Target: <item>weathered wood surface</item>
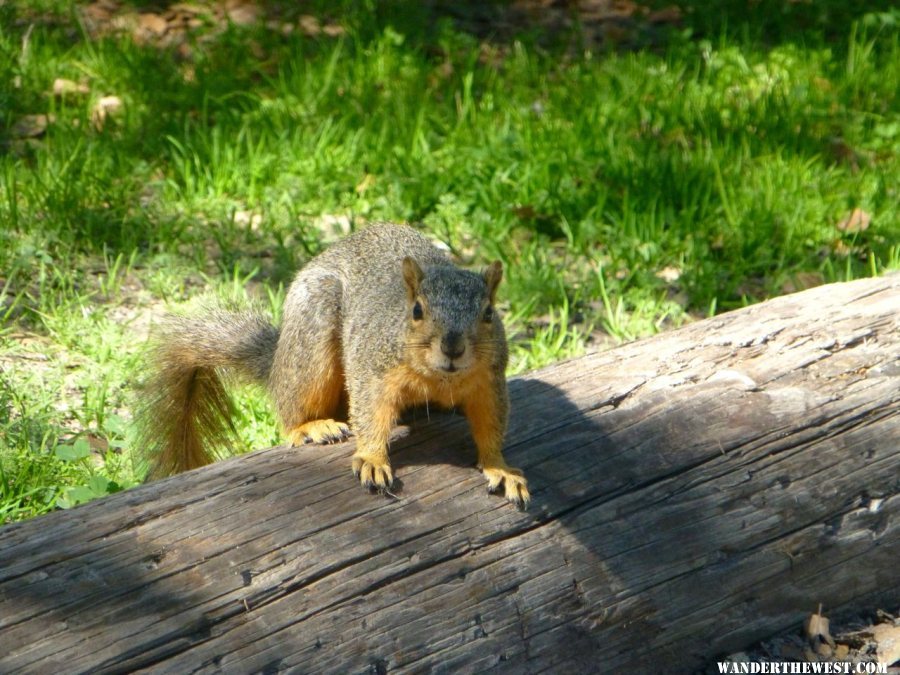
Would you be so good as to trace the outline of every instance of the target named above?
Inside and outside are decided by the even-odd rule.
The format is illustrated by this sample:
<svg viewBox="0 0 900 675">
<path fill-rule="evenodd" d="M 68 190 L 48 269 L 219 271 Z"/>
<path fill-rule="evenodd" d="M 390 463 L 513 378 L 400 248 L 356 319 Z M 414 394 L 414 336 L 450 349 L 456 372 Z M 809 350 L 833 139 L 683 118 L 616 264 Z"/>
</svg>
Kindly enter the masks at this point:
<svg viewBox="0 0 900 675">
<path fill-rule="evenodd" d="M 392 454 L 402 486 L 399 501 L 364 493 L 349 472 L 350 445 L 262 451 L 77 508 L 0 529 L 0 672 L 107 672 L 145 669 L 158 672 L 443 672 L 497 670 L 508 672 L 591 672 L 650 667 L 683 672 L 798 622 L 821 602 L 827 612 L 877 605 L 897 609 L 900 590 L 900 276 L 821 287 L 691 325 L 683 329 L 546 369 L 512 381 L 513 415 L 506 453 L 530 478 L 534 502 L 525 514 L 486 493 L 463 420 L 451 417 L 414 421 L 412 432 L 395 441 Z"/>
</svg>

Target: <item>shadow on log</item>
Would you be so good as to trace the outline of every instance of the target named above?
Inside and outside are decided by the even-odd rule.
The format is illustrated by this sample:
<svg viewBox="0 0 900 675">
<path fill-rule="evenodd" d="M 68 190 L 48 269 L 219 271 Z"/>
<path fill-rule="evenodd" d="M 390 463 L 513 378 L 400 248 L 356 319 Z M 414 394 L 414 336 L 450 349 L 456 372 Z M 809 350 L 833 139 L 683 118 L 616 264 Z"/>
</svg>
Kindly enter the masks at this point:
<svg viewBox="0 0 900 675">
<path fill-rule="evenodd" d="M 163 672 L 402 672 L 474 670 L 587 672 L 664 666 L 668 672 L 688 670 L 796 624 L 821 603 L 829 613 L 900 603 L 900 276 L 821 287 L 696 323 L 676 331 L 560 364 L 511 381 L 512 417 L 506 456 L 531 479 L 533 505 L 525 514 L 486 493 L 464 421 L 451 415 L 417 420 L 399 430 L 391 451 L 402 486 L 398 500 L 365 494 L 349 471 L 352 445 L 269 449 L 0 530 L 0 672 L 105 672 L 142 669 Z"/>
</svg>

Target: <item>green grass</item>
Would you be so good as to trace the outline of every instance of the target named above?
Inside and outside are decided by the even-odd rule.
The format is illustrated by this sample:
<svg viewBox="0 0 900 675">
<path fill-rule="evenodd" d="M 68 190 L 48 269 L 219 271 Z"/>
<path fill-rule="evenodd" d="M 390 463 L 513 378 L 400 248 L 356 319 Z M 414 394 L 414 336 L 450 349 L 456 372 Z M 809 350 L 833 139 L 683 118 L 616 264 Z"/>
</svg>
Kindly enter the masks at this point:
<svg viewBox="0 0 900 675">
<path fill-rule="evenodd" d="M 0 522 L 21 519 L 134 485 L 144 470 L 130 452 L 130 407 L 143 374 L 141 350 L 150 326 L 165 308 L 206 293 L 262 298 L 276 314 L 291 274 L 344 228 L 377 219 L 419 222 L 468 266 L 500 257 L 508 270 L 501 295 L 513 342 L 513 373 L 616 341 L 631 339 L 812 284 L 850 279 L 900 267 L 900 100 L 900 14 L 887 3 L 867 3 L 868 15 L 836 0 L 812 3 L 726 2 L 715 14 L 686 1 L 684 21 L 670 30 L 656 29 L 640 51 L 617 50 L 589 43 L 581 32 L 551 35 L 524 26 L 519 40 L 503 35 L 487 41 L 413 3 L 322 3 L 321 17 L 344 28 L 341 36 L 288 34 L 265 27 L 209 24 L 192 34 L 188 55 L 119 35 L 94 35 L 79 18 L 78 3 L 49 1 L 0 5 Z M 239 424 L 245 449 L 280 442 L 274 418 L 260 391 L 242 391 Z M 22 138 L 16 123 L 34 113 L 54 116 L 41 137 Z M 101 96 L 119 96 L 123 108 L 99 126 L 91 115 Z M 87 94 L 56 97 L 49 93 L 56 77 L 87 84 Z M 836 227 L 856 207 L 872 217 L 867 229 L 851 233 Z M 269 3 L 281 23 L 297 22 L 292 3 Z"/>
</svg>

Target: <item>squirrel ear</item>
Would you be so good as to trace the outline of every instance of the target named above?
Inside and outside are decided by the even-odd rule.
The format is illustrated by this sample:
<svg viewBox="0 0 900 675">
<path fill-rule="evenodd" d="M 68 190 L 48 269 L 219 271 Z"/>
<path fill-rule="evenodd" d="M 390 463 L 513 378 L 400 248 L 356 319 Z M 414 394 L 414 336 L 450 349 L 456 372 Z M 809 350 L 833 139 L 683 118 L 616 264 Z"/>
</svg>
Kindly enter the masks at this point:
<svg viewBox="0 0 900 675">
<path fill-rule="evenodd" d="M 487 287 L 489 297 L 491 302 L 494 303 L 497 288 L 502 278 L 503 272 L 503 267 L 501 261 L 494 261 L 486 268 L 483 274 Z"/>
<path fill-rule="evenodd" d="M 412 257 L 406 256 L 402 262 L 403 276 L 406 284 L 410 300 L 413 300 L 418 293 L 419 286 L 424 276 L 422 269 Z"/>
</svg>

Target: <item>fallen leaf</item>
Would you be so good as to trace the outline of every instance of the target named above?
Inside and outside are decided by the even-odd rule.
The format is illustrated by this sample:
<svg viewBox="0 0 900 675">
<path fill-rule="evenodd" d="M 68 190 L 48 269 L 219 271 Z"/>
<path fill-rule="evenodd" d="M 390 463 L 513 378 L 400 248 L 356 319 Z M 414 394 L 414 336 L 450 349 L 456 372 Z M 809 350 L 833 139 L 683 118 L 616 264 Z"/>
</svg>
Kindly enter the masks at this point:
<svg viewBox="0 0 900 675">
<path fill-rule="evenodd" d="M 830 245 L 830 252 L 826 248 L 826 254 L 833 254 L 838 257 L 845 258 L 852 254 L 853 250 L 841 239 L 837 239 Z"/>
<path fill-rule="evenodd" d="M 819 656 L 827 659 L 832 657 L 834 653 L 834 650 L 831 646 L 824 642 L 818 642 L 815 647 L 815 653 Z"/>
<path fill-rule="evenodd" d="M 138 25 L 139 29 L 148 33 L 158 36 L 164 35 L 168 28 L 168 22 L 160 15 L 153 13 L 143 13 L 138 15 Z"/>
<path fill-rule="evenodd" d="M 226 7 L 226 14 L 228 19 L 233 23 L 237 25 L 251 25 L 257 22 L 260 17 L 260 7 L 241 0 L 231 0 Z"/>
<path fill-rule="evenodd" d="M 515 216 L 522 220 L 532 220 L 536 218 L 538 214 L 535 208 L 531 205 L 520 205 L 513 208 L 512 211 Z"/>
<path fill-rule="evenodd" d="M 200 5 L 188 2 L 178 2 L 169 6 L 170 11 L 184 14 L 195 15 L 207 15 L 211 12 L 209 9 Z"/>
<path fill-rule="evenodd" d="M 56 78 L 53 83 L 52 88 L 52 93 L 54 96 L 61 97 L 68 95 L 82 95 L 90 93 L 89 87 L 85 84 L 62 78 Z"/>
<path fill-rule="evenodd" d="M 788 661 L 800 661 L 806 658 L 805 648 L 794 644 L 785 644 L 779 651 L 778 656 L 780 659 Z"/>
<path fill-rule="evenodd" d="M 104 32 L 108 31 L 117 32 L 134 32 L 139 23 L 138 15 L 134 12 L 125 12 L 127 13 L 114 15 L 108 22 L 103 25 Z M 140 33 L 137 35 L 140 37 Z"/>
<path fill-rule="evenodd" d="M 233 220 L 236 225 L 248 226 L 253 231 L 257 231 L 263 219 L 261 214 L 246 210 L 239 210 L 234 213 Z"/>
<path fill-rule="evenodd" d="M 640 13 L 643 8 L 630 0 L 621 0 L 612 3 L 605 0 L 585 0 L 577 4 L 582 17 L 595 20 L 607 20 L 624 19 L 629 18 L 636 14 Z"/>
<path fill-rule="evenodd" d="M 792 277 L 783 283 L 781 289 L 783 294 L 788 294 L 818 286 L 825 283 L 824 278 L 821 273 L 815 272 L 800 272 L 790 276 Z"/>
<path fill-rule="evenodd" d="M 256 60 L 260 61 L 264 60 L 266 55 L 265 51 L 260 43 L 254 40 L 250 40 L 248 45 L 250 49 L 251 53 Z"/>
<path fill-rule="evenodd" d="M 268 20 L 266 24 L 267 29 L 287 35 L 291 34 L 294 30 L 293 24 L 276 20 Z"/>
<path fill-rule="evenodd" d="M 112 95 L 110 96 L 105 96 L 98 100 L 92 111 L 91 118 L 96 129 L 102 129 L 108 118 L 121 112 L 123 105 L 122 100 L 117 96 Z"/>
<path fill-rule="evenodd" d="M 54 119 L 52 115 L 40 114 L 26 115 L 20 118 L 13 124 L 10 130 L 10 135 L 14 138 L 34 138 L 43 135 L 46 131 L 48 126 Z"/>
<path fill-rule="evenodd" d="M 656 277 L 668 283 L 673 283 L 680 278 L 682 271 L 681 269 L 671 266 L 667 266 L 655 273 Z"/>
<path fill-rule="evenodd" d="M 682 18 L 682 12 L 679 7 L 672 5 L 649 13 L 647 17 L 648 22 L 653 23 L 678 23 Z"/>
<path fill-rule="evenodd" d="M 873 638 L 877 645 L 877 652 L 879 664 L 890 666 L 900 661 L 900 626 L 896 626 L 889 623 L 883 623 L 872 627 Z"/>
<path fill-rule="evenodd" d="M 82 10 L 88 18 L 98 22 L 109 20 L 114 13 L 118 10 L 117 4 L 108 0 L 99 0 L 88 5 Z"/>
<path fill-rule="evenodd" d="M 806 636 L 810 643 L 815 646 L 821 643 L 826 643 L 832 650 L 835 644 L 829 630 L 830 621 L 821 614 L 822 609 L 820 605 L 817 612 L 810 615 L 805 624 Z"/>
<path fill-rule="evenodd" d="M 312 15 L 300 15 L 298 22 L 298 26 L 305 35 L 313 37 L 321 34 L 322 28 L 318 19 Z"/>
<path fill-rule="evenodd" d="M 101 453 L 106 452 L 109 448 L 108 440 L 93 434 L 87 434 L 86 439 L 92 451 Z"/>
<path fill-rule="evenodd" d="M 869 228 L 871 220 L 871 215 L 862 209 L 857 207 L 852 210 L 846 217 L 836 224 L 836 228 L 841 231 L 853 233 L 863 231 Z"/>
<path fill-rule="evenodd" d="M 841 137 L 836 137 L 831 139 L 830 147 L 831 153 L 835 161 L 848 163 L 853 171 L 857 171 L 859 167 L 860 154 Z"/>
</svg>

